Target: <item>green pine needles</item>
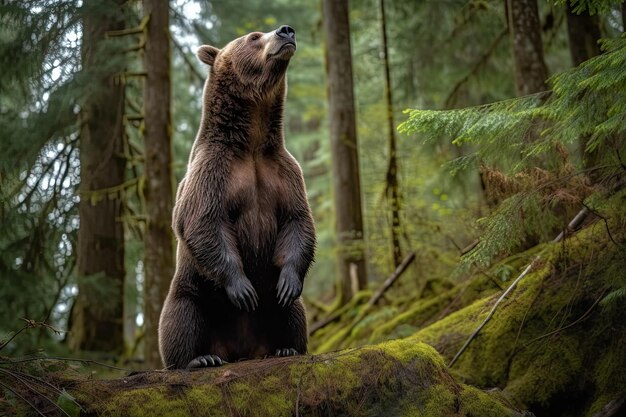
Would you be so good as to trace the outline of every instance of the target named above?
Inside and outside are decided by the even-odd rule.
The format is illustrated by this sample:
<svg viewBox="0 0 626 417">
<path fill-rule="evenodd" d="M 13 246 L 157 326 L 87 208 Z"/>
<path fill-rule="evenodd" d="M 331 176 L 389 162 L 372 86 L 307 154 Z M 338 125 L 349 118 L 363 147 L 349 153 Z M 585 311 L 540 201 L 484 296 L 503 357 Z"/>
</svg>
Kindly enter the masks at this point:
<svg viewBox="0 0 626 417">
<path fill-rule="evenodd" d="M 497 256 L 509 254 L 530 244 L 551 240 L 581 206 L 595 200 L 587 197 L 615 189 L 615 184 L 622 184 L 626 168 L 626 35 L 619 38 L 602 41 L 603 54 L 587 61 L 577 67 L 553 76 L 549 81 L 551 91 L 476 107 L 452 110 L 405 110 L 409 117 L 397 128 L 401 132 L 416 136 L 426 142 L 449 140 L 464 150 L 464 155 L 449 162 L 447 167 L 453 175 L 479 165 L 486 192 L 497 190 L 495 202 L 489 216 L 478 221 L 482 234 L 479 245 L 463 257 L 462 269 L 472 265 L 489 265 Z"/>
</svg>

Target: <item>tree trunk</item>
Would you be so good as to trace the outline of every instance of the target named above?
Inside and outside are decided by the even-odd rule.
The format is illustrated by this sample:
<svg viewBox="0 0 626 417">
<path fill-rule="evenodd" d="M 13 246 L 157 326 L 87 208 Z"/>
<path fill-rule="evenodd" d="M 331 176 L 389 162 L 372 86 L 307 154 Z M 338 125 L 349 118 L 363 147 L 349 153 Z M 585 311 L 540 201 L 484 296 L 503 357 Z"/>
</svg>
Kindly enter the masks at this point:
<svg viewBox="0 0 626 417">
<path fill-rule="evenodd" d="M 592 16 L 586 11 L 580 14 L 575 14 L 571 5 L 567 2 L 567 24 L 570 53 L 573 65 L 576 66 L 589 59 L 600 54 L 600 48 L 598 42 L 601 36 L 598 20 L 597 16 Z"/>
<path fill-rule="evenodd" d="M 121 7 L 110 13 L 97 13 L 94 0 L 86 0 L 83 9 L 83 35 L 82 52 L 83 70 L 90 78 L 94 87 L 81 111 L 80 152 L 81 181 L 79 188 L 80 199 L 79 206 L 80 227 L 78 233 L 77 257 L 78 295 L 72 308 L 71 331 L 68 339 L 71 349 L 121 353 L 123 349 L 123 286 L 125 273 L 124 262 L 124 228 L 121 220 L 122 204 L 119 190 L 113 189 L 124 182 L 126 161 L 123 155 L 124 128 L 123 124 L 124 104 L 124 85 L 116 73 L 122 69 L 107 68 L 106 53 L 101 53 L 106 31 L 124 28 L 124 20 Z M 106 304 L 101 300 L 106 296 Z M 122 0 L 116 2 L 121 6 Z"/>
<path fill-rule="evenodd" d="M 601 53 L 598 41 L 601 35 L 597 16 L 591 16 L 588 11 L 583 12 L 580 14 L 575 14 L 571 5 L 567 2 L 567 24 L 570 53 L 573 65 L 578 66 L 583 62 Z M 584 135 L 579 138 L 579 148 L 582 158 L 583 168 L 588 169 L 598 165 L 598 149 L 591 152 L 586 151 L 587 144 L 590 137 L 589 135 Z M 599 181 L 598 173 L 593 171 L 587 171 L 587 177 L 594 183 Z"/>
<path fill-rule="evenodd" d="M 522 96 L 546 90 L 546 81 L 548 73 L 544 58 L 541 36 L 537 0 L 507 0 L 507 17 L 513 54 L 516 94 Z"/>
<path fill-rule="evenodd" d="M 536 0 L 506 0 L 505 9 L 513 58 L 515 88 L 517 97 L 537 93 L 547 89 L 546 83 L 548 72 L 544 59 L 539 14 Z M 502 190 L 498 190 L 499 187 L 494 185 L 487 174 L 488 167 L 483 166 L 483 162 L 479 160 L 479 168 L 480 182 L 487 207 L 493 210 L 502 200 Z"/>
<path fill-rule="evenodd" d="M 155 0 L 143 0 L 144 15 L 149 16 L 144 54 L 144 66 L 146 74 L 144 89 L 145 153 L 145 186 L 144 190 L 147 222 L 144 234 L 144 268 L 145 273 L 144 288 L 144 355 L 146 366 L 154 368 L 162 366 L 159 354 L 157 331 L 160 312 L 174 272 L 173 241 L 171 222 L 173 195 L 170 100 L 170 58 L 169 9 L 167 1 Z"/>
<path fill-rule="evenodd" d="M 396 144 L 395 127 L 393 112 L 392 90 L 391 85 L 389 61 L 385 9 L 385 4 L 384 0 L 380 0 L 382 43 L 385 81 L 385 95 L 387 111 L 389 155 L 388 167 L 386 177 L 386 193 L 390 208 L 392 220 L 391 233 L 393 262 L 396 268 L 402 263 L 403 259 L 400 243 L 401 224 L 400 219 L 400 197 L 398 179 L 398 170 Z"/>
<path fill-rule="evenodd" d="M 327 48 L 326 65 L 328 77 L 328 91 L 331 149 L 333 169 L 333 179 L 336 219 L 336 231 L 339 245 L 338 256 L 338 271 L 341 288 L 340 300 L 342 304 L 351 299 L 355 291 L 366 288 L 367 284 L 366 267 L 364 258 L 363 229 L 358 149 L 355 118 L 349 20 L 349 8 L 347 0 L 324 0 L 323 21 L 327 45 L 333 46 Z"/>
</svg>

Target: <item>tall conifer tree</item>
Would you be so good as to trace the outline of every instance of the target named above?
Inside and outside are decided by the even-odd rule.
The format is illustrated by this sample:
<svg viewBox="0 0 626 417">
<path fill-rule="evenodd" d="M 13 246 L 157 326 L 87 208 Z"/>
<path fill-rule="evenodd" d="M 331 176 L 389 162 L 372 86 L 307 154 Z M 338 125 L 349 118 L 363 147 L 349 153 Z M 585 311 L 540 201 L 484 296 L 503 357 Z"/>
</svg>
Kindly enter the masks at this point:
<svg viewBox="0 0 626 417">
<path fill-rule="evenodd" d="M 123 0 L 116 0 L 104 9 L 99 1 L 85 0 L 83 7 L 83 30 L 82 53 L 83 69 L 93 81 L 95 86 L 81 111 L 80 148 L 81 175 L 79 212 L 80 222 L 78 237 L 77 275 L 79 292 L 72 310 L 72 323 L 69 341 L 73 349 L 119 352 L 123 351 L 123 292 L 125 271 L 124 266 L 124 227 L 121 219 L 122 203 L 118 188 L 124 182 L 125 162 L 123 154 L 123 140 L 124 88 L 118 69 L 101 70 L 109 59 L 101 47 L 108 31 L 124 28 Z M 113 295 L 104 302 L 102 293 Z"/>
<path fill-rule="evenodd" d="M 367 284 L 366 269 L 363 251 L 363 225 L 361 207 L 361 192 L 354 102 L 348 1 L 325 0 L 323 14 L 324 29 L 326 34 L 326 65 L 328 77 L 328 93 L 334 194 L 336 215 L 336 230 L 339 247 L 338 254 L 338 267 L 342 303 L 353 297 L 354 292 L 365 288 Z"/>
<path fill-rule="evenodd" d="M 144 54 L 144 67 L 146 74 L 144 88 L 145 153 L 145 173 L 146 185 L 144 190 L 147 222 L 144 237 L 145 278 L 144 285 L 144 351 L 146 366 L 158 368 L 161 364 L 158 348 L 157 330 L 160 313 L 174 272 L 173 241 L 171 222 L 173 202 L 173 188 L 170 102 L 171 98 L 170 59 L 169 2 L 160 0 L 143 0 L 144 15 L 149 17 Z"/>
</svg>

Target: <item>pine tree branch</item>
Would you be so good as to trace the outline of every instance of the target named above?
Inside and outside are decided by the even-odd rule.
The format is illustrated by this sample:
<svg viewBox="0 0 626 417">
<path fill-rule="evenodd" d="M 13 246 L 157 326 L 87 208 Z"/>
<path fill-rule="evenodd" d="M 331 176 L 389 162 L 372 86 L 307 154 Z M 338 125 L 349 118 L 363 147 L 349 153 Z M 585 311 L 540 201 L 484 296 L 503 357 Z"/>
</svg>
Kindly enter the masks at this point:
<svg viewBox="0 0 626 417">
<path fill-rule="evenodd" d="M 144 33 L 147 25 L 150 19 L 150 15 L 145 15 L 142 19 L 138 27 L 119 30 L 106 31 L 106 37 L 118 37 Z"/>
</svg>

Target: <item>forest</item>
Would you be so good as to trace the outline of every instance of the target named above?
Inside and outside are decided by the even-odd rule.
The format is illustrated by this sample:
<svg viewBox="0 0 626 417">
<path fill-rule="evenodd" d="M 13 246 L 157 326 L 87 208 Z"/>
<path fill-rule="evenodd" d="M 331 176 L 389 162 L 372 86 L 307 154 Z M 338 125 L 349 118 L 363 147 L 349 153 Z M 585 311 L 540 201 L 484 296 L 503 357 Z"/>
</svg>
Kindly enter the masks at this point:
<svg viewBox="0 0 626 417">
<path fill-rule="evenodd" d="M 0 416 L 459 416 L 626 417 L 626 4 L 619 0 L 0 0 Z M 314 260 L 301 287 L 309 335 L 306 355 L 267 355 L 203 369 L 167 369 L 159 352 L 159 318 L 177 267 L 177 227 L 172 222 L 179 184 L 194 164 L 188 162 L 203 115 L 203 93 L 210 69 L 197 49 L 204 44 L 222 48 L 235 39 L 258 32 L 275 33 L 294 29 L 298 44 L 287 70 L 288 85 L 282 120 L 286 148 L 301 166 L 317 240 Z"/>
</svg>

